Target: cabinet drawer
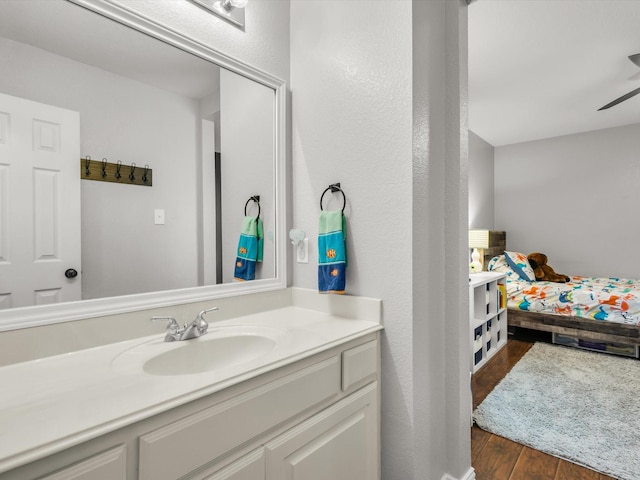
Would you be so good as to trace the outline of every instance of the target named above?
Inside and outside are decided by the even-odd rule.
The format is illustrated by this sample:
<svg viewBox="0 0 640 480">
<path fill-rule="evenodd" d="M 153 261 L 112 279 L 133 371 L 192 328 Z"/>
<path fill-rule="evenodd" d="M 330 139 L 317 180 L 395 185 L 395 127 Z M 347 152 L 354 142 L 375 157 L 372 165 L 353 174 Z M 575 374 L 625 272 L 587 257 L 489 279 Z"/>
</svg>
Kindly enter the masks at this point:
<svg viewBox="0 0 640 480">
<path fill-rule="evenodd" d="M 374 340 L 354 348 L 347 350 L 342 353 L 342 390 L 346 391 L 355 385 L 364 383 L 366 381 L 374 380 L 376 377 L 378 362 L 378 352 L 377 348 L 378 342 Z"/>
<path fill-rule="evenodd" d="M 161 428 L 140 437 L 139 480 L 174 480 L 214 460 L 220 456 L 315 405 L 331 398 L 339 393 L 340 375 L 340 360 L 337 355 L 290 375 L 250 391 Z"/>
</svg>

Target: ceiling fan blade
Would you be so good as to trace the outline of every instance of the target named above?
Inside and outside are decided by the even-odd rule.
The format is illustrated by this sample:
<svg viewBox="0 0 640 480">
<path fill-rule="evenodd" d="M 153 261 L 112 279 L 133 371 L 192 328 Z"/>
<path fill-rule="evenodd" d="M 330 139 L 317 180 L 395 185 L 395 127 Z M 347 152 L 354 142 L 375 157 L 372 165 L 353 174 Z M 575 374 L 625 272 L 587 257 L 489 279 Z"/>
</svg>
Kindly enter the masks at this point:
<svg viewBox="0 0 640 480">
<path fill-rule="evenodd" d="M 632 81 L 639 80 L 640 78 L 640 70 L 634 74 L 627 79 L 628 81 Z"/>
<path fill-rule="evenodd" d="M 636 53 L 638 54 L 630 55 L 628 58 L 635 64 L 640 67 L 640 53 Z"/>
<path fill-rule="evenodd" d="M 598 111 L 604 110 L 610 108 L 639 94 L 640 94 L 640 87 L 639 87 L 618 98 L 604 106 L 598 109 Z"/>
</svg>

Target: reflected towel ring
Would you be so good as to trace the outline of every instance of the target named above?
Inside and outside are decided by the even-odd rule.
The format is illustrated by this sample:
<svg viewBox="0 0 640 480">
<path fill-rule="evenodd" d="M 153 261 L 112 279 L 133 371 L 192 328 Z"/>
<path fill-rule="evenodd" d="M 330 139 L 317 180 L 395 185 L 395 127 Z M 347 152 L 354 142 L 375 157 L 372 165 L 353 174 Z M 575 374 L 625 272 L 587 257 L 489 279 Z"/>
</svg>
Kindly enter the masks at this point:
<svg viewBox="0 0 640 480">
<path fill-rule="evenodd" d="M 258 208 L 258 214 L 256 218 L 260 217 L 261 210 L 260 201 L 260 197 L 259 195 L 255 195 L 251 197 L 250 197 L 245 204 L 244 211 L 245 216 L 247 216 L 247 207 L 249 203 L 249 202 L 253 201 L 257 204 Z"/>
<path fill-rule="evenodd" d="M 343 203 L 342 212 L 344 215 L 344 211 L 346 206 L 346 196 L 343 191 L 340 187 L 340 183 L 335 183 L 337 184 L 332 184 L 324 190 L 324 191 L 321 196 L 320 203 L 320 208 L 322 212 L 323 210 L 323 206 L 322 204 L 324 195 L 328 192 L 327 191 L 331 190 L 332 193 L 340 192 L 342 194 L 343 198 Z"/>
</svg>

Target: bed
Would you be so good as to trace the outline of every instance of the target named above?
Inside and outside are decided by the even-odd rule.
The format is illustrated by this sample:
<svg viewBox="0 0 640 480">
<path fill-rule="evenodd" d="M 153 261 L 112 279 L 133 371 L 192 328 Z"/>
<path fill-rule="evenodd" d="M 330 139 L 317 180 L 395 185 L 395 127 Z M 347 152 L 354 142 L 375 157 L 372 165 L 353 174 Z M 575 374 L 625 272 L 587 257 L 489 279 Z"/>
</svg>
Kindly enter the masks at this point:
<svg viewBox="0 0 640 480">
<path fill-rule="evenodd" d="M 507 278 L 507 294 L 508 324 L 512 326 L 549 332 L 566 338 L 573 337 L 589 342 L 630 345 L 640 345 L 640 280 L 572 276 L 569 283 L 557 283 L 536 281 L 532 270 L 522 253 L 506 251 L 489 261 L 488 270 L 506 273 Z"/>
</svg>

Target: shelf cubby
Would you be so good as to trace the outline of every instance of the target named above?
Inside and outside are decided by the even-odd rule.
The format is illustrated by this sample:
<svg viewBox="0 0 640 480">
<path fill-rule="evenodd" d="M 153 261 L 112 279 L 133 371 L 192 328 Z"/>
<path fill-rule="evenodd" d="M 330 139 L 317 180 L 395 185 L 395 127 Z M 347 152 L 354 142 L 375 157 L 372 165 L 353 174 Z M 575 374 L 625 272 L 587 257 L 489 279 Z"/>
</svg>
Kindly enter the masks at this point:
<svg viewBox="0 0 640 480">
<path fill-rule="evenodd" d="M 470 275 L 469 285 L 470 291 L 469 302 L 472 351 L 472 373 L 482 366 L 499 350 L 507 344 L 506 278 L 506 274 L 493 272 L 483 272 Z"/>
</svg>

